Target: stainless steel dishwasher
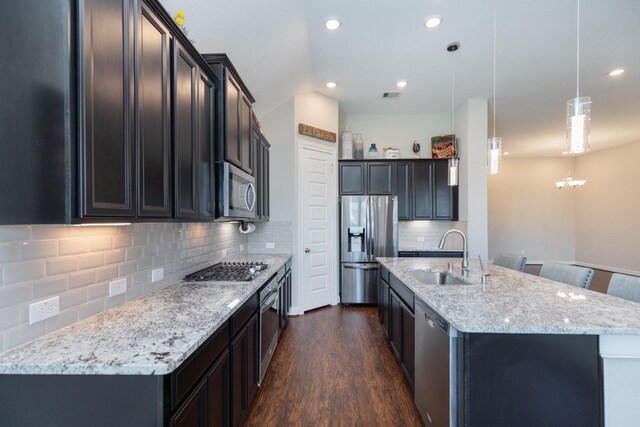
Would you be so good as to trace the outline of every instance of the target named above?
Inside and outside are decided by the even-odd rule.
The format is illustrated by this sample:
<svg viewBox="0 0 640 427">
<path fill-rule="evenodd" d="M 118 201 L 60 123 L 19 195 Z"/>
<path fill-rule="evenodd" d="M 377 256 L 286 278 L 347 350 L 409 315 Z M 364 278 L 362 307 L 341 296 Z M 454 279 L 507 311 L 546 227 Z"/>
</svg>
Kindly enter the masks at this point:
<svg viewBox="0 0 640 427">
<path fill-rule="evenodd" d="M 415 343 L 416 347 L 415 370 L 415 403 L 426 425 L 436 427 L 448 427 L 457 425 L 456 400 L 456 360 L 457 330 L 423 302 L 416 297 L 415 306 Z"/>
</svg>

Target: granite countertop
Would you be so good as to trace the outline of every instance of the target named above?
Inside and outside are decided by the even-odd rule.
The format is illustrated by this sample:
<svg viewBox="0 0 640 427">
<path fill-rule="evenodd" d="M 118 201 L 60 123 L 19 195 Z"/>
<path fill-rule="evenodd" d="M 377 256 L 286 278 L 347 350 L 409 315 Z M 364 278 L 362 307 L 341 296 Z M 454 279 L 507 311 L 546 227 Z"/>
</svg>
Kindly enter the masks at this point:
<svg viewBox="0 0 640 427">
<path fill-rule="evenodd" d="M 0 354 L 0 374 L 35 374 L 164 375 L 172 372 L 204 342 L 289 259 L 290 255 L 281 256 L 267 255 L 247 255 L 229 257 L 223 261 L 264 261 L 269 267 L 252 282 L 181 282 L 113 308 Z M 229 306 L 236 299 L 237 304 Z"/>
<path fill-rule="evenodd" d="M 558 334 L 629 335 L 640 335 L 640 304 L 532 275 L 492 265 L 487 266 L 491 275 L 484 291 L 481 283 L 481 271 L 477 261 L 470 261 L 471 270 L 467 278 L 462 277 L 460 258 L 378 258 L 379 262 L 412 290 L 415 294 L 460 331 L 472 333 L 525 333 Z M 407 273 L 413 270 L 447 270 L 447 262 L 453 262 L 453 276 L 470 284 L 467 285 L 425 285 Z"/>
</svg>

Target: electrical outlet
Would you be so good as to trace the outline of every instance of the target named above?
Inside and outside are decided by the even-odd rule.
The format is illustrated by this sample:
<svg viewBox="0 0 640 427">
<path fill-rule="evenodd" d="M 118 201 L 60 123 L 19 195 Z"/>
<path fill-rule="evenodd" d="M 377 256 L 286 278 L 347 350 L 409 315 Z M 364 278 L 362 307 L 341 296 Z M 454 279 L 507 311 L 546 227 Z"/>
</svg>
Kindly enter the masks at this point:
<svg viewBox="0 0 640 427">
<path fill-rule="evenodd" d="M 417 240 L 419 242 L 424 242 L 425 240 L 425 238 L 423 237 L 418 237 Z"/>
<path fill-rule="evenodd" d="M 525 250 L 523 249 L 521 249 L 521 255 L 525 256 L 523 255 L 525 255 Z"/>
<path fill-rule="evenodd" d="M 109 287 L 109 297 L 112 297 L 123 293 L 126 292 L 127 288 L 127 280 L 128 279 L 125 278 L 110 282 Z"/>
<path fill-rule="evenodd" d="M 244 250 L 244 245 L 241 244 L 240 247 L 240 252 L 243 252 Z"/>
<path fill-rule="evenodd" d="M 223 258 L 227 256 L 227 249 L 222 249 L 222 256 Z"/>
<path fill-rule="evenodd" d="M 29 305 L 29 323 L 30 325 L 52 317 L 58 315 L 60 310 L 59 297 L 57 296 L 52 298 L 35 303 Z"/>
<path fill-rule="evenodd" d="M 271 249 L 275 248 L 275 244 L 273 242 L 269 242 L 265 244 L 267 249 Z"/>
<path fill-rule="evenodd" d="M 152 270 L 152 282 L 156 282 L 162 280 L 164 276 L 163 268 L 160 268 Z"/>
</svg>

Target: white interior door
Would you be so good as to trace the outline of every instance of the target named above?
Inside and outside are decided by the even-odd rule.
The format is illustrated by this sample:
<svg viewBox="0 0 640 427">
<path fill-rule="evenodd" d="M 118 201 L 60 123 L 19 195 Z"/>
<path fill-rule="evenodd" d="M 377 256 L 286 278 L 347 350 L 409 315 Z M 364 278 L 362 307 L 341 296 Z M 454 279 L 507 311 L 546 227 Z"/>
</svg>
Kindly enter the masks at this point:
<svg viewBox="0 0 640 427">
<path fill-rule="evenodd" d="M 300 179 L 299 183 L 301 207 L 300 230 L 302 237 L 302 252 L 301 257 L 303 261 L 302 281 L 303 293 L 303 311 L 309 310 L 331 304 L 334 299 L 336 258 L 335 254 L 336 242 L 336 228 L 335 162 L 333 153 L 308 147 L 302 146 L 300 150 L 299 173 Z"/>
</svg>

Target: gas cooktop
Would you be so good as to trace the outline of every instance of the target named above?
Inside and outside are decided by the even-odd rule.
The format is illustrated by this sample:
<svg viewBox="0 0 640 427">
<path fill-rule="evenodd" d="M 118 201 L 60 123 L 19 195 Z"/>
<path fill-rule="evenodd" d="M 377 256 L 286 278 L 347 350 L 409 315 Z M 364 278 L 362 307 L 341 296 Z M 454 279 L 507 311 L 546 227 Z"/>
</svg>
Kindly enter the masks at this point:
<svg viewBox="0 0 640 427">
<path fill-rule="evenodd" d="M 188 281 L 251 281 L 259 275 L 264 270 L 269 266 L 262 262 L 221 262 L 188 275 L 183 280 Z"/>
</svg>

